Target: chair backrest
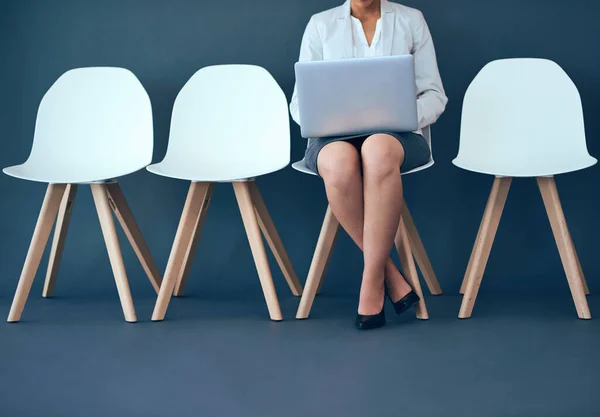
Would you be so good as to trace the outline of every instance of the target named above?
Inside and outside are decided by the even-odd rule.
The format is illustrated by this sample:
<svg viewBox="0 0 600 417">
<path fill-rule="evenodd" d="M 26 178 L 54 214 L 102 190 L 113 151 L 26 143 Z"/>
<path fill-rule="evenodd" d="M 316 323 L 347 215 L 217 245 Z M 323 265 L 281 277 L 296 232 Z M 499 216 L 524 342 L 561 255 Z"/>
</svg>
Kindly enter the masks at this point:
<svg viewBox="0 0 600 417">
<path fill-rule="evenodd" d="M 247 178 L 268 173 L 284 168 L 290 161 L 290 129 L 286 96 L 276 81 L 266 69 L 251 65 L 218 65 L 203 68 L 196 72 L 185 85 L 176 98 L 172 114 L 170 134 L 167 152 L 163 162 L 199 165 L 213 177 L 234 178 Z"/>
<path fill-rule="evenodd" d="M 133 73 L 123 68 L 103 67 L 76 68 L 66 72 L 54 83 L 41 100 L 37 115 L 33 146 L 26 164 L 31 167 L 42 166 L 50 167 L 58 178 L 62 170 L 69 173 L 71 182 L 86 182 L 113 178 L 140 170 L 151 162 L 153 149 L 153 131 L 152 112 L 150 100 L 143 86 Z"/>
<path fill-rule="evenodd" d="M 473 171 L 503 176 L 536 176 L 553 175 L 592 166 L 596 159 L 590 157 L 586 145 L 582 104 L 577 88 L 560 66 L 551 61 L 543 59 L 507 59 L 494 61 L 486 65 L 475 78 L 467 90 L 463 105 L 459 153 L 454 162 L 457 166 Z"/>
</svg>

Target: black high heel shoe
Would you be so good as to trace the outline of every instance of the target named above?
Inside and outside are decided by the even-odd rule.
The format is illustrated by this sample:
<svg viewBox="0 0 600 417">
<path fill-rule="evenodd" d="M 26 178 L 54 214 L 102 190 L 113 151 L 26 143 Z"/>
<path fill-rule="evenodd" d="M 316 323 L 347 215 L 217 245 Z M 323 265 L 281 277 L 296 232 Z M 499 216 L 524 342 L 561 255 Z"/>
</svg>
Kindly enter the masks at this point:
<svg viewBox="0 0 600 417">
<path fill-rule="evenodd" d="M 394 307 L 396 314 L 399 315 L 406 311 L 415 305 L 420 301 L 420 297 L 412 290 L 399 300 L 397 302 L 393 302 L 387 291 L 386 292 L 387 295 Z"/>
<path fill-rule="evenodd" d="M 355 322 L 355 327 L 360 330 L 367 330 L 372 329 L 379 328 L 385 325 L 386 321 L 385 314 L 385 310 L 383 306 L 381 312 L 375 315 L 365 315 L 357 314 Z"/>
</svg>

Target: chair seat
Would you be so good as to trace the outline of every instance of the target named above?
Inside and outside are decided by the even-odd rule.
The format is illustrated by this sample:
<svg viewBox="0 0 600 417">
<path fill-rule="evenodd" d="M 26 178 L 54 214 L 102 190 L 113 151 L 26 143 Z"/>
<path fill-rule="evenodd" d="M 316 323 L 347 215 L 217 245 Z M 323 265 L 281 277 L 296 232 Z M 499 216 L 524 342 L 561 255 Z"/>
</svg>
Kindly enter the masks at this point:
<svg viewBox="0 0 600 417">
<path fill-rule="evenodd" d="M 317 175 L 316 173 L 309 169 L 304 158 L 303 159 L 292 164 L 292 168 L 300 172 L 311 175 Z M 434 165 L 434 161 L 430 160 L 427 164 L 416 168 L 410 171 L 402 173 L 402 175 L 405 175 L 413 173 L 424 170 Z"/>
<path fill-rule="evenodd" d="M 316 173 L 309 169 L 304 158 L 303 159 L 292 164 L 292 168 L 300 172 L 311 175 L 317 175 Z"/>
<path fill-rule="evenodd" d="M 183 163 L 180 161 L 162 161 L 162 162 L 148 166 L 147 170 L 154 174 L 170 178 L 198 182 L 228 182 L 248 179 L 272 173 L 285 168 L 287 164 L 274 166 L 259 172 L 248 172 L 241 163 L 237 164 L 232 163 L 224 164 L 217 161 L 212 165 L 205 161 L 201 163 L 195 163 L 191 161 L 187 163 Z"/>
<path fill-rule="evenodd" d="M 518 164 L 511 164 L 499 159 L 498 164 L 492 164 L 489 160 L 485 161 L 472 160 L 472 158 L 465 160 L 458 157 L 453 160 L 453 164 L 462 169 L 474 172 L 502 177 L 537 177 L 552 176 L 576 171 L 588 168 L 596 164 L 597 159 L 588 155 L 580 157 L 576 160 L 568 158 L 550 163 L 542 158 L 530 159 L 526 163 Z"/>
<path fill-rule="evenodd" d="M 135 169 L 131 169 L 123 172 L 115 170 L 111 172 L 103 168 L 99 170 L 92 167 L 87 167 L 63 165 L 57 168 L 56 164 L 49 164 L 45 165 L 26 163 L 19 165 L 11 166 L 3 169 L 4 173 L 10 176 L 21 179 L 31 181 L 54 184 L 81 184 L 100 183 L 112 180 L 116 178 L 131 174 L 144 168 L 143 165 Z"/>
</svg>

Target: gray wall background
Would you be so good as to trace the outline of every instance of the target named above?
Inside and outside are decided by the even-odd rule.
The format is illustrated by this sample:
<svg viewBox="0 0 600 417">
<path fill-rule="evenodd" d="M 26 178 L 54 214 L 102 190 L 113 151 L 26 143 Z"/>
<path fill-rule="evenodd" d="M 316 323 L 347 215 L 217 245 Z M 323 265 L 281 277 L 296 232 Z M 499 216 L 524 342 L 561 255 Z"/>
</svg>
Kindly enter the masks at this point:
<svg viewBox="0 0 600 417">
<path fill-rule="evenodd" d="M 70 68 L 85 66 L 120 66 L 130 68 L 142 81 L 152 99 L 155 122 L 154 162 L 162 159 L 166 150 L 171 108 L 178 90 L 197 69 L 212 64 L 245 63 L 262 65 L 273 74 L 290 97 L 294 83 L 293 66 L 298 54 L 301 36 L 311 14 L 339 4 L 339 0 L 231 1 L 89 0 L 0 0 L 0 166 L 22 163 L 29 154 L 38 102 L 55 79 Z M 592 0 L 452 0 L 411 0 L 404 3 L 423 10 L 433 35 L 442 76 L 450 100 L 446 112 L 433 129 L 435 167 L 405 179 L 406 198 L 445 292 L 456 292 L 464 273 L 493 178 L 461 171 L 450 163 L 457 153 L 462 97 L 470 81 L 485 63 L 493 59 L 512 57 L 545 57 L 556 61 L 569 73 L 581 91 L 586 117 L 588 144 L 591 154 L 600 157 L 600 74 L 598 14 L 600 3 Z M 568 293 L 568 288 L 535 180 L 515 180 L 484 279 L 482 292 L 501 291 Z M 230 185 L 218 185 L 206 224 L 189 285 L 189 293 L 209 297 L 239 291 L 260 298 L 260 287 Z M 326 206 L 325 194 L 320 180 L 287 169 L 258 180 L 260 187 L 301 280 L 306 276 Z M 116 297 L 111 271 L 89 190 L 82 188 L 78 194 L 56 292 L 60 296 Z M 189 184 L 141 172 L 122 179 L 122 186 L 161 271 L 165 266 Z M 0 184 L 0 299 L 10 299 L 15 289 L 46 186 L 0 176 Z M 596 242 L 599 231 L 597 187 L 599 167 L 562 176 L 557 180 L 567 218 L 585 272 L 592 288 L 600 284 Z M 327 276 L 325 292 L 357 293 L 362 265 L 360 253 L 345 235 L 338 242 Z M 122 247 L 134 297 L 151 297 L 153 292 L 123 234 Z M 300 159 L 306 144 L 293 124 L 292 160 Z M 281 297 L 289 296 L 274 262 L 273 271 Z M 32 295 L 40 294 L 46 263 L 45 256 Z"/>
</svg>

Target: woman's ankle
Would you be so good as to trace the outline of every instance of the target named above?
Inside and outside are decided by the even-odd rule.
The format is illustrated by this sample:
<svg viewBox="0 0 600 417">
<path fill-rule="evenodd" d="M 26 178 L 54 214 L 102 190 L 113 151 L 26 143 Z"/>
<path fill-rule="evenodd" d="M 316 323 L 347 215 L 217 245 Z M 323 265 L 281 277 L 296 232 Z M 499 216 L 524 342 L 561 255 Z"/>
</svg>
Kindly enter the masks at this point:
<svg viewBox="0 0 600 417">
<path fill-rule="evenodd" d="M 396 268 L 395 270 L 390 272 L 386 273 L 385 279 L 385 283 L 388 294 L 393 302 L 395 302 L 399 300 L 411 291 L 412 289 L 403 276 Z"/>
<path fill-rule="evenodd" d="M 363 275 L 363 280 L 361 284 L 358 313 L 364 315 L 374 315 L 380 313 L 384 303 L 385 295 L 384 277 L 378 277 Z"/>
</svg>

